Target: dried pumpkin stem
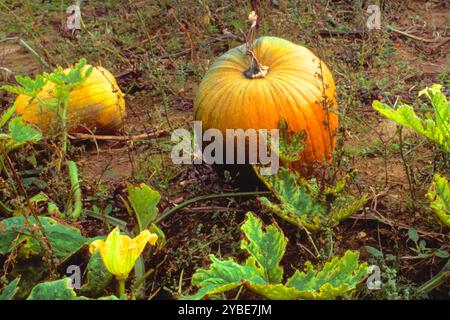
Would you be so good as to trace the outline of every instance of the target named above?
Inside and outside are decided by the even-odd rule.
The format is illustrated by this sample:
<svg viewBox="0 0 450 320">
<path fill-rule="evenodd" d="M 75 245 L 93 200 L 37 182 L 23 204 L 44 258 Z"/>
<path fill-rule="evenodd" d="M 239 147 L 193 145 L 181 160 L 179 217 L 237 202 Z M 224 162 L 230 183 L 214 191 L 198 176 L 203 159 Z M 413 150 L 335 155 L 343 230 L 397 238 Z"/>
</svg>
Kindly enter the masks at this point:
<svg viewBox="0 0 450 320">
<path fill-rule="evenodd" d="M 250 67 L 244 71 L 244 74 L 248 79 L 263 78 L 266 76 L 269 69 L 268 67 L 261 64 L 256 57 L 253 51 L 253 45 L 256 32 L 257 20 L 258 17 L 254 11 L 252 11 L 249 16 L 249 21 L 252 23 L 246 38 L 246 54 L 250 56 L 252 61 Z"/>
</svg>

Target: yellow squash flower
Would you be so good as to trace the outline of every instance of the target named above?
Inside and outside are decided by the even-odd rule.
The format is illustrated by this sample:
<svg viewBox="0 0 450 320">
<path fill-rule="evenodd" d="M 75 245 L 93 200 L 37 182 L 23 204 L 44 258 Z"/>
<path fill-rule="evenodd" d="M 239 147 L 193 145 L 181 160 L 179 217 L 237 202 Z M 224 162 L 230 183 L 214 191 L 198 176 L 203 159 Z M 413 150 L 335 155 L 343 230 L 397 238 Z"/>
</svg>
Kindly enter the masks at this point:
<svg viewBox="0 0 450 320">
<path fill-rule="evenodd" d="M 95 250 L 99 250 L 102 259 L 108 271 L 114 275 L 117 280 L 125 280 L 133 268 L 138 258 L 144 249 L 147 243 L 155 246 L 158 236 L 155 234 L 151 233 L 147 230 L 142 231 L 140 234 L 133 239 L 126 235 L 120 235 L 118 226 L 107 236 L 106 240 L 97 240 L 91 243 L 89 248 L 91 255 Z"/>
</svg>

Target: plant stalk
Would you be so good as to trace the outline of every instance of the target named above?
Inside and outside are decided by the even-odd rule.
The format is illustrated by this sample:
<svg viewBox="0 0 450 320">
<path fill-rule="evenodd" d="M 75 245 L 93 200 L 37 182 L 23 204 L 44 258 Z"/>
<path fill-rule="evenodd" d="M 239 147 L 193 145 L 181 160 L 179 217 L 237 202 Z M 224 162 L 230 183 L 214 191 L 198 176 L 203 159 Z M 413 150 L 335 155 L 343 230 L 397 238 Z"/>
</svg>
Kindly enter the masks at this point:
<svg viewBox="0 0 450 320">
<path fill-rule="evenodd" d="M 120 279 L 116 280 L 118 281 L 118 294 L 119 300 L 124 294 L 125 296 L 125 283 L 126 279 Z"/>
<path fill-rule="evenodd" d="M 73 219 L 77 219 L 80 215 L 82 210 L 82 197 L 81 190 L 79 182 L 78 172 L 76 164 L 74 161 L 67 161 L 66 163 L 68 168 L 70 177 L 71 185 L 71 191 L 73 194 L 73 209 L 70 214 Z"/>
<path fill-rule="evenodd" d="M 254 192 L 243 192 L 227 193 L 215 194 L 203 196 L 192 198 L 172 208 L 167 211 L 153 223 L 157 224 L 156 225 L 160 223 L 171 215 L 177 211 L 190 205 L 196 202 L 201 201 L 214 199 L 232 197 L 247 196 L 268 195 L 273 193 L 270 191 L 256 191 Z"/>
</svg>

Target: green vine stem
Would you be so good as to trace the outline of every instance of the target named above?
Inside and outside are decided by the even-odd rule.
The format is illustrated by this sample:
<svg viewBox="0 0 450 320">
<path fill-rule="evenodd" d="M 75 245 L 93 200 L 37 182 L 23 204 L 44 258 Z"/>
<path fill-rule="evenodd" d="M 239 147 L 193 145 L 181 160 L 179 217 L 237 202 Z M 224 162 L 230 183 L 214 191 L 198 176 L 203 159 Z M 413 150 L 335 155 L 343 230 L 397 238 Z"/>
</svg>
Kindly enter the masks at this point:
<svg viewBox="0 0 450 320">
<path fill-rule="evenodd" d="M 80 215 L 82 210 L 82 197 L 80 185 L 79 183 L 78 172 L 76 164 L 74 161 L 67 161 L 66 163 L 68 168 L 70 177 L 71 185 L 71 190 L 73 194 L 73 210 L 71 210 L 70 214 L 73 219 L 77 219 Z"/>
<path fill-rule="evenodd" d="M 203 196 L 195 197 L 185 201 L 178 205 L 167 211 L 153 223 L 157 224 L 160 223 L 171 215 L 177 211 L 190 205 L 196 202 L 214 199 L 232 197 L 247 196 L 268 195 L 273 193 L 270 191 L 256 191 L 254 192 L 244 192 L 226 193 L 214 194 Z"/>
<path fill-rule="evenodd" d="M 125 296 L 125 283 L 126 279 L 118 279 L 118 294 L 119 300 L 124 294 Z"/>
<path fill-rule="evenodd" d="M 447 281 L 450 277 L 450 259 L 449 259 L 446 264 L 440 272 L 428 281 L 422 285 L 417 289 L 416 294 L 418 296 L 422 296 L 429 293 L 431 291 Z"/>
<path fill-rule="evenodd" d="M 7 215 L 11 214 L 13 211 L 12 209 L 7 206 L 4 202 L 0 200 L 0 212 L 1 212 Z"/>
<path fill-rule="evenodd" d="M 62 148 L 64 156 L 67 152 L 68 139 L 67 124 L 67 113 L 68 103 L 68 99 L 64 99 L 63 103 L 62 104 L 61 123 L 63 137 L 62 138 Z"/>
</svg>

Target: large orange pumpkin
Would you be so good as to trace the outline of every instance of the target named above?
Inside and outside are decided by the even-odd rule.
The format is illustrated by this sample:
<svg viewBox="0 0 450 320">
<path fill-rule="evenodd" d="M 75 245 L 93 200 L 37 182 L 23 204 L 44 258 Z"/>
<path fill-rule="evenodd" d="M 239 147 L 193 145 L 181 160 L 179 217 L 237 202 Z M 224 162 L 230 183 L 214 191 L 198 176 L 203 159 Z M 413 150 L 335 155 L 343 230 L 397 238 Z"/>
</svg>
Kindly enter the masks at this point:
<svg viewBox="0 0 450 320">
<path fill-rule="evenodd" d="M 194 103 L 195 120 L 201 120 L 204 130 L 212 128 L 220 129 L 225 136 L 225 129 L 277 129 L 282 118 L 286 121 L 288 131 L 295 133 L 304 131 L 306 135 L 306 146 L 301 155 L 302 160 L 293 167 L 298 168 L 303 164 L 311 164 L 315 161 L 321 162 L 330 161 L 335 144 L 335 135 L 338 123 L 337 106 L 335 95 L 335 86 L 332 75 L 327 66 L 308 49 L 286 40 L 274 37 L 262 37 L 255 40 L 252 51 L 260 64 L 268 67 L 267 75 L 257 78 L 249 76 L 251 59 L 246 53 L 245 44 L 230 50 L 215 61 L 201 82 Z"/>
<path fill-rule="evenodd" d="M 67 127 L 70 132 L 91 130 L 102 133 L 111 133 L 119 129 L 123 122 L 125 115 L 125 103 L 123 95 L 113 75 L 108 71 L 101 67 L 94 67 L 88 79 L 79 86 L 74 88 L 70 93 L 70 98 L 67 109 Z M 49 81 L 37 96 L 39 99 L 32 100 L 29 96 L 19 95 L 16 99 L 16 112 L 20 115 L 27 121 L 36 125 L 46 132 L 52 132 L 57 129 L 59 124 L 58 115 L 53 111 L 43 106 L 38 100 L 49 102 L 54 100 L 53 92 L 55 88 L 55 84 Z M 90 65 L 85 65 L 86 70 Z M 66 72 L 71 69 L 65 69 Z"/>
</svg>

